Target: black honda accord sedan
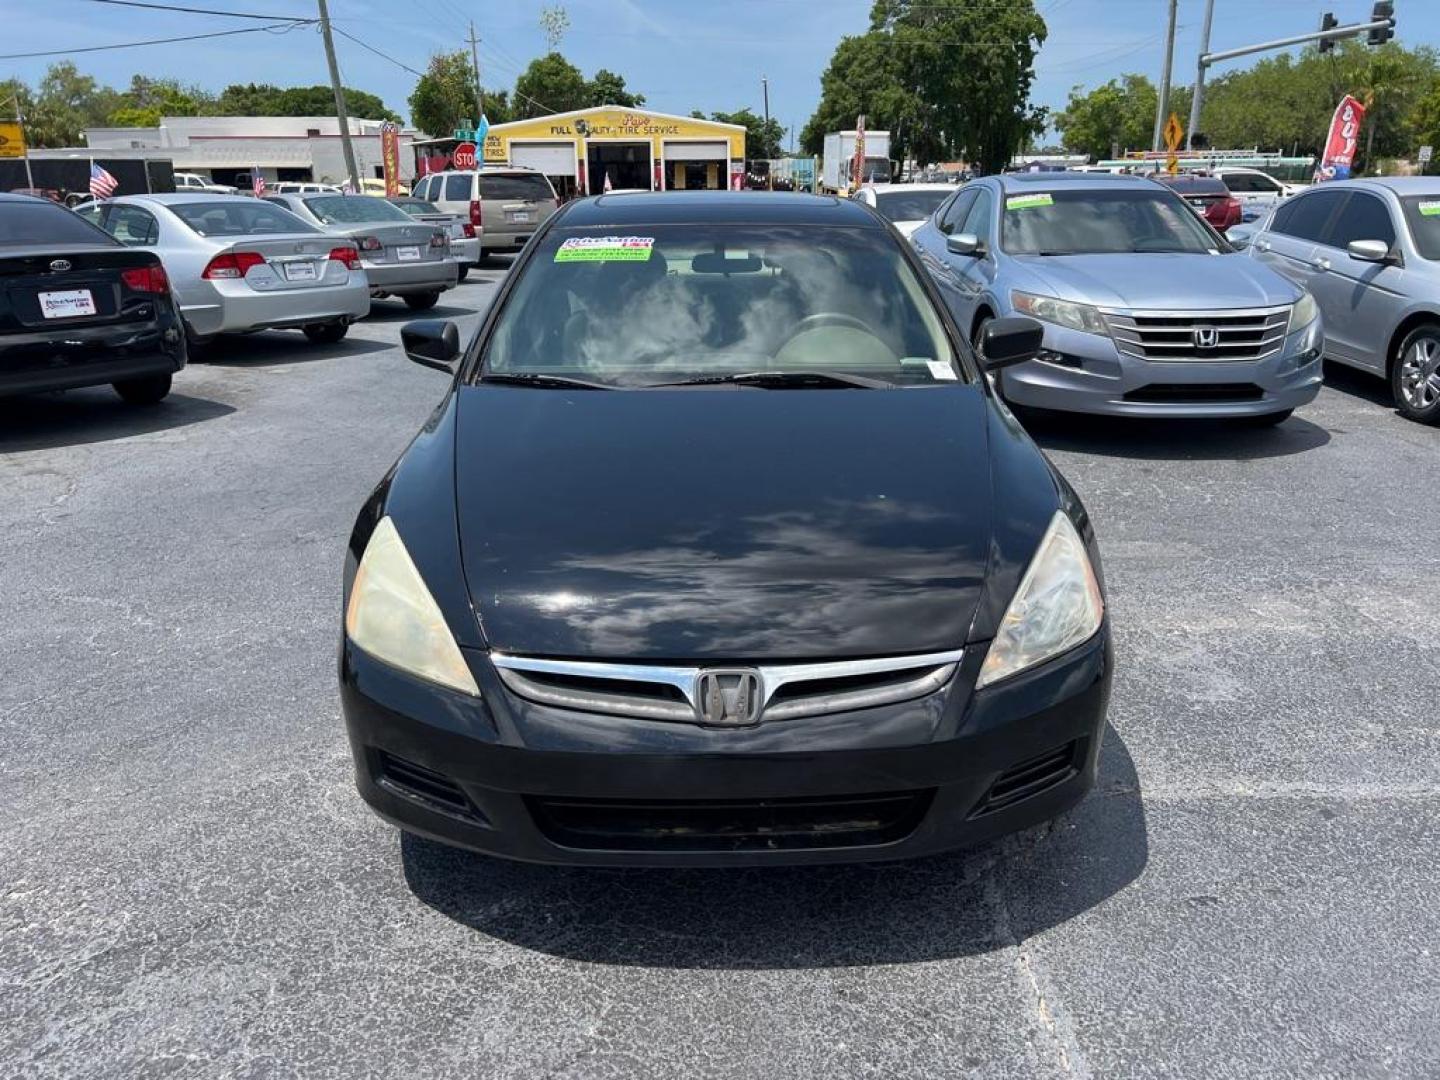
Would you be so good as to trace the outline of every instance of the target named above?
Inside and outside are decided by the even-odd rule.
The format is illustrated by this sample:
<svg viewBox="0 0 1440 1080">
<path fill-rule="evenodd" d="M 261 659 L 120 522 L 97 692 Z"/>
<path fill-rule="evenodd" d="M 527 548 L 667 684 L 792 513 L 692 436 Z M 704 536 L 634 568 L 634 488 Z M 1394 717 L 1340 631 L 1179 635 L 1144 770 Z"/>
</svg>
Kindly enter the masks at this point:
<svg viewBox="0 0 1440 1080">
<path fill-rule="evenodd" d="M 894 859 L 936 852 L 1038 823 L 1076 803 L 1093 783 L 1113 666 L 1094 531 L 1079 498 L 999 402 L 920 264 L 895 232 L 866 206 L 827 197 L 712 193 L 606 196 L 574 202 L 553 216 L 520 256 L 468 347 L 445 321 L 412 322 L 402 333 L 411 360 L 452 373 L 453 388 L 362 509 L 349 542 L 339 676 L 361 795 L 385 818 L 417 834 L 503 856 L 555 864 L 737 865 Z M 1026 319 L 992 321 L 982 348 L 990 368 L 1033 357 L 1041 331 Z"/>
</svg>

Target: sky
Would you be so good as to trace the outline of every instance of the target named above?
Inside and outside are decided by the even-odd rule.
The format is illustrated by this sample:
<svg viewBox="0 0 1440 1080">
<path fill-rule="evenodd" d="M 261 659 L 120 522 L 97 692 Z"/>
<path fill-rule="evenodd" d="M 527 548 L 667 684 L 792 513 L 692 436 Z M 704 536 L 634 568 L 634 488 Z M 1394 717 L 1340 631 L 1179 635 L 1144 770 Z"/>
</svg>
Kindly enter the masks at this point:
<svg viewBox="0 0 1440 1080">
<path fill-rule="evenodd" d="M 872 0 L 473 0 L 427 0 L 420 4 L 392 0 L 327 0 L 336 27 L 386 55 L 389 60 L 342 36 L 335 42 L 345 84 L 375 93 L 403 116 L 416 76 L 400 65 L 422 71 L 431 53 L 466 47 L 467 21 L 473 19 L 479 36 L 482 76 L 486 87 L 510 87 L 528 62 L 547 51 L 538 13 L 558 1 L 565 7 L 571 24 L 559 48 L 588 76 L 603 67 L 616 72 L 657 111 L 685 114 L 692 110 L 762 109 L 762 79 L 768 79 L 770 112 L 797 135 L 819 101 L 819 77 L 842 35 L 864 32 Z M 1168 0 L 1035 0 L 1050 29 L 1037 61 L 1032 101 L 1058 110 L 1075 84 L 1092 86 L 1132 70 L 1160 80 Z M 320 39 L 312 27 L 281 34 L 255 33 L 203 41 L 69 55 L 82 71 L 120 88 L 136 73 L 197 83 L 217 91 L 233 81 L 307 85 L 328 81 Z M 67 49 L 203 33 L 254 25 L 240 19 L 109 6 L 88 0 L 0 0 L 6 30 L 0 54 Z M 1215 0 L 1212 51 L 1303 33 L 1318 26 L 1322 12 L 1333 11 L 1343 24 L 1368 19 L 1370 0 Z M 1440 46 L 1440 0 L 1396 0 L 1398 41 Z M 1193 82 L 1205 0 L 1180 0 L 1174 64 L 1176 82 Z M 168 4 L 313 18 L 313 0 L 157 0 Z M 0 78 L 14 74 L 34 84 L 57 57 L 0 61 Z M 1217 72 L 1254 62 L 1244 58 L 1218 67 Z"/>
</svg>

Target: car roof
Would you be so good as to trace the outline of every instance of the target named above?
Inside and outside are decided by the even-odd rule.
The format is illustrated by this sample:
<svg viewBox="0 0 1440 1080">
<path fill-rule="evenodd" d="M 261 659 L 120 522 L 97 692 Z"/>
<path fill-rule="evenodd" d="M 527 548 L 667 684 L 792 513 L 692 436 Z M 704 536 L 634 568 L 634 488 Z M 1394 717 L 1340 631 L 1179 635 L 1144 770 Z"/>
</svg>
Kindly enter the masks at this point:
<svg viewBox="0 0 1440 1080">
<path fill-rule="evenodd" d="M 947 183 L 933 182 L 923 183 L 898 183 L 866 184 L 861 190 L 870 190 L 878 194 L 883 193 L 897 191 L 953 191 L 958 189 L 958 185 Z"/>
<path fill-rule="evenodd" d="M 1412 176 L 1410 177 L 1381 177 L 1361 178 L 1345 181 L 1331 181 L 1314 186 L 1318 188 L 1337 186 L 1351 188 L 1388 189 L 1397 196 L 1414 195 L 1433 195 L 1440 194 L 1440 177 Z"/>
<path fill-rule="evenodd" d="M 1065 171 L 1046 171 L 1003 174 L 996 177 L 1005 191 L 1023 191 L 1027 189 L 1110 190 L 1130 188 L 1151 183 L 1148 177 L 1130 174 L 1098 173 L 1085 173 Z"/>
<path fill-rule="evenodd" d="M 1182 173 L 1174 176 L 1162 175 L 1154 177 L 1158 182 L 1178 189 L 1182 188 L 1217 191 L 1227 190 L 1221 178 L 1217 176 Z"/>
<path fill-rule="evenodd" d="M 137 193 L 132 195 L 116 196 L 116 198 L 143 199 L 165 205 L 173 205 L 191 203 L 211 203 L 246 198 L 238 195 L 229 195 L 219 192 L 177 192 L 167 193 L 163 192 Z"/>
<path fill-rule="evenodd" d="M 675 192 L 639 192 L 591 197 L 569 203 L 563 211 L 562 227 L 614 226 L 724 222 L 761 224 L 828 225 L 882 229 L 884 225 L 871 210 L 853 199 L 781 192 L 679 191 Z"/>
</svg>

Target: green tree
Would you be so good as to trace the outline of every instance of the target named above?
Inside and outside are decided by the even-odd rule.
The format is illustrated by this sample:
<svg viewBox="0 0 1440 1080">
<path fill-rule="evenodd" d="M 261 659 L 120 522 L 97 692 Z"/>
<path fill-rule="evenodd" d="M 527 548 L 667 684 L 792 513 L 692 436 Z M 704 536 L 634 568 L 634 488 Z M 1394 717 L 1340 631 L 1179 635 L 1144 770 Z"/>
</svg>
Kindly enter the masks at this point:
<svg viewBox="0 0 1440 1080">
<path fill-rule="evenodd" d="M 148 127 L 158 126 L 163 116 L 193 116 L 206 114 L 216 109 L 217 101 L 214 95 L 197 86 L 184 86 L 174 79 L 153 79 L 137 74 L 132 77 L 129 90 L 120 95 L 120 100 L 107 122 L 114 127 Z"/>
<path fill-rule="evenodd" d="M 746 128 L 746 157 L 752 159 L 772 159 L 781 157 L 785 128 L 778 120 L 771 118 L 768 123 L 747 106 L 733 112 L 714 111 L 709 118 L 717 122 L 741 125 Z M 700 118 L 704 116 L 697 111 L 690 114 Z"/>
<path fill-rule="evenodd" d="M 448 136 L 463 120 L 476 120 L 475 71 L 468 54 L 464 50 L 431 56 L 425 75 L 420 78 L 408 99 L 412 121 L 417 128 L 435 137 Z"/>
<path fill-rule="evenodd" d="M 1131 150 L 1147 150 L 1151 148 L 1159 92 L 1145 75 L 1126 74 L 1082 94 L 1080 87 L 1072 88 L 1066 108 L 1054 116 L 1054 126 L 1061 133 L 1064 147 L 1071 152 L 1084 153 L 1096 158 L 1105 158 Z M 1168 107 L 1184 125 L 1187 121 L 1191 93 L 1189 88 L 1173 86 Z"/>
<path fill-rule="evenodd" d="M 214 105 L 219 115 L 242 116 L 333 116 L 335 112 L 333 89 L 327 85 L 282 88 L 271 84 L 251 84 L 231 84 L 222 91 Z M 387 108 L 381 99 L 371 93 L 343 87 L 348 115 L 354 118 L 399 121 L 401 117 Z"/>
<path fill-rule="evenodd" d="M 615 105 L 630 108 L 642 108 L 645 103 L 645 96 L 628 92 L 623 77 L 606 69 L 599 69 L 587 85 L 588 104 L 592 106 Z"/>
<path fill-rule="evenodd" d="M 514 108 L 518 118 L 526 118 L 581 109 L 591 105 L 590 87 L 580 70 L 556 51 L 533 61 L 518 78 L 513 93 Z"/>
</svg>

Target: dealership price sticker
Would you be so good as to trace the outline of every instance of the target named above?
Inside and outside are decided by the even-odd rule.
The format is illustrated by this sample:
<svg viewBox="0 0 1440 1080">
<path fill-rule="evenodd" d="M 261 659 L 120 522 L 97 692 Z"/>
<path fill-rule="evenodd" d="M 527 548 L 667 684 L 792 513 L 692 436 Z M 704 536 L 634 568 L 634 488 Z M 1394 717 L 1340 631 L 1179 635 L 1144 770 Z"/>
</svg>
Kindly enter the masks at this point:
<svg viewBox="0 0 1440 1080">
<path fill-rule="evenodd" d="M 1053 205 L 1052 195 L 1048 193 L 1036 193 L 1030 194 L 1006 197 L 1006 211 L 1029 209 Z"/>
<path fill-rule="evenodd" d="M 1440 201 L 1422 201 L 1418 203 L 1419 212 L 1423 216 L 1440 216 Z"/>
<path fill-rule="evenodd" d="M 555 254 L 554 262 L 593 261 L 649 261 L 653 249 L 654 237 L 624 236 L 605 237 L 573 237 L 565 240 Z"/>
</svg>

